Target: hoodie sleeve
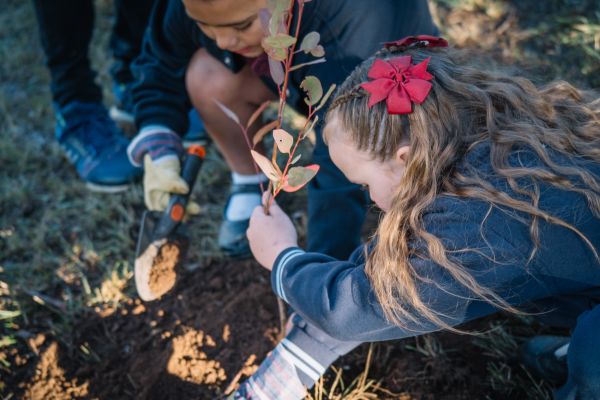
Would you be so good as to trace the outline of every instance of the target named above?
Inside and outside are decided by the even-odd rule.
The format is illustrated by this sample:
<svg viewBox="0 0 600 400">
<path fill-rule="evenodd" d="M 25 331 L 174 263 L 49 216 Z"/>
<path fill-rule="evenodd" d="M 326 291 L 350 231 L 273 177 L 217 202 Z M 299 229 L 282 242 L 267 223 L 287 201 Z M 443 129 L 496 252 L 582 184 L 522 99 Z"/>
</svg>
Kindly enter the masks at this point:
<svg viewBox="0 0 600 400">
<path fill-rule="evenodd" d="M 144 126 L 155 125 L 164 126 L 179 134 L 184 133 L 188 127 L 187 114 L 190 108 L 190 104 L 185 85 L 185 75 L 188 64 L 195 51 L 202 47 L 199 40 L 200 34 L 196 24 L 186 15 L 182 1 L 156 0 L 145 35 L 140 56 L 135 61 L 132 68 L 136 81 L 132 91 L 133 100 L 135 105 L 136 124 L 141 130 Z"/>
<path fill-rule="evenodd" d="M 355 251 L 348 261 L 340 261 L 323 254 L 306 252 L 299 248 L 288 248 L 279 255 L 273 267 L 271 279 L 274 292 L 295 309 L 303 318 L 336 339 L 343 340 L 377 341 L 404 338 L 434 331 L 439 328 L 408 306 L 404 306 L 413 318 L 406 321 L 406 327 L 400 328 L 387 321 L 365 271 L 364 246 Z M 424 221 L 441 240 L 450 254 L 456 254 L 454 261 L 461 263 L 478 283 L 492 290 L 511 304 L 516 305 L 549 296 L 543 275 L 535 276 L 523 266 L 527 258 L 526 254 L 490 229 L 481 230 L 481 221 L 470 217 L 460 209 L 426 215 Z M 497 311 L 495 307 L 469 291 L 450 272 L 427 257 L 414 255 L 410 261 L 414 271 L 417 291 L 422 301 L 430 307 L 442 321 L 452 327 Z M 505 218 L 499 212 L 492 220 L 492 224 L 499 226 Z M 414 254 L 426 254 L 422 246 L 418 246 Z M 517 225 L 511 223 L 512 234 L 516 232 Z M 472 204 L 466 211 L 471 211 L 478 206 Z M 528 228 L 522 224 L 522 230 L 525 235 Z"/>
</svg>

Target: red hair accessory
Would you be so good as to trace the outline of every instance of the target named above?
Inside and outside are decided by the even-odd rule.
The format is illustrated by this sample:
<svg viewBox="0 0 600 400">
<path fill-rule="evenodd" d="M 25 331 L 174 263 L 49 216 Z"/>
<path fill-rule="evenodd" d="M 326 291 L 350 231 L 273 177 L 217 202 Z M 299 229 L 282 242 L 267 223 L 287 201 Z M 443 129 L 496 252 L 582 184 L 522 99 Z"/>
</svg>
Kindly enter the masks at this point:
<svg viewBox="0 0 600 400">
<path fill-rule="evenodd" d="M 407 114 L 412 112 L 412 102 L 420 104 L 424 101 L 433 86 L 429 81 L 434 78 L 427 70 L 429 58 L 416 65 L 412 65 L 412 56 L 401 56 L 387 60 L 376 59 L 368 72 L 368 77 L 373 81 L 362 83 L 360 86 L 370 93 L 368 108 L 386 99 L 388 114 Z"/>
<path fill-rule="evenodd" d="M 384 46 L 386 48 L 395 47 L 412 47 L 413 45 L 417 47 L 448 47 L 448 42 L 444 39 L 440 37 L 436 37 L 428 35 L 420 35 L 416 36 L 409 36 L 399 40 L 385 43 Z"/>
</svg>

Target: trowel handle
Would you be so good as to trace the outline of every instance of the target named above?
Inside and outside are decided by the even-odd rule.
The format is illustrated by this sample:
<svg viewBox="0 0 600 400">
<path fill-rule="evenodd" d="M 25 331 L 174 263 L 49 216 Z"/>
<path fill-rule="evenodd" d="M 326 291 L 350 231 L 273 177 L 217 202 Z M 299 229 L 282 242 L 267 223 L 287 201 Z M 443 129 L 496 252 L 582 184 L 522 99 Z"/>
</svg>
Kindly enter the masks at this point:
<svg viewBox="0 0 600 400">
<path fill-rule="evenodd" d="M 186 204 L 190 193 L 192 192 L 197 176 L 206 154 L 204 147 L 199 145 L 193 145 L 188 148 L 187 152 L 187 156 L 184 162 L 181 175 L 183 180 L 187 183 L 189 187 L 189 192 L 185 195 L 175 195 L 172 197 L 185 197 Z"/>
<path fill-rule="evenodd" d="M 167 207 L 155 231 L 157 237 L 168 237 L 183 219 L 185 212 L 189 196 L 192 191 L 199 171 L 204 159 L 206 152 L 203 146 L 193 145 L 188 148 L 186 157 L 183 165 L 181 177 L 188 184 L 189 188 L 188 193 L 184 195 L 178 194 L 172 194 Z"/>
</svg>

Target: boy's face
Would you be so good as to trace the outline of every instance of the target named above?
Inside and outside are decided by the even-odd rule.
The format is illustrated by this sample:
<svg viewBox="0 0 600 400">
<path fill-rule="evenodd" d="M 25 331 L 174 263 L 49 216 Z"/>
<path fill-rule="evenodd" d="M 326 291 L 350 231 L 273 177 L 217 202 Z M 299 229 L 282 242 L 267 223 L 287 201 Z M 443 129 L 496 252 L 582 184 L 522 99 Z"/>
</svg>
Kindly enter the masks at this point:
<svg viewBox="0 0 600 400">
<path fill-rule="evenodd" d="M 189 16 L 196 22 L 198 26 L 207 36 L 216 41 L 218 47 L 222 49 L 237 53 L 246 57 L 256 57 L 263 53 L 261 42 L 264 36 L 258 13 L 261 8 L 266 8 L 268 0 L 182 0 Z"/>
<path fill-rule="evenodd" d="M 393 195 L 395 190 L 401 182 L 406 166 L 405 162 L 409 147 L 405 145 L 398 150 L 397 157 L 384 161 L 374 160 L 368 153 L 358 150 L 355 145 L 351 142 L 349 133 L 344 131 L 337 117 L 335 115 L 325 126 L 323 134 L 327 137 L 330 156 L 335 165 L 339 168 L 350 181 L 368 188 L 370 196 L 380 209 L 386 211 L 390 210 Z"/>
</svg>

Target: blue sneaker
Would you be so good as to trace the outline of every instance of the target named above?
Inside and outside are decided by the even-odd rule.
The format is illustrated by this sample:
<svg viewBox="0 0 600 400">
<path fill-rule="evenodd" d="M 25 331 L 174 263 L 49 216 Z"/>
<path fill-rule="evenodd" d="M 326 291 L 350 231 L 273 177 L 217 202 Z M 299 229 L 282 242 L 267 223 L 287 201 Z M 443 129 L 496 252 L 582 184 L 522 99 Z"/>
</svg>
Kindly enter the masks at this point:
<svg viewBox="0 0 600 400">
<path fill-rule="evenodd" d="M 101 103 L 86 103 L 74 101 L 61 108 L 56 107 L 56 129 L 55 134 L 59 144 L 75 168 L 79 176 L 85 181 L 88 188 L 95 191 L 106 192 L 118 192 L 127 189 L 129 184 L 141 176 L 142 172 L 141 168 L 134 167 L 129 161 L 126 151 L 128 141 L 117 128 L 113 121 L 109 117 L 107 111 Z"/>
<path fill-rule="evenodd" d="M 134 114 L 134 105 L 131 96 L 131 91 L 132 83 L 118 83 L 114 82 L 112 86 L 112 90 L 116 101 L 115 105 L 111 106 L 109 113 L 112 120 L 119 124 L 125 124 L 132 125 L 135 123 Z"/>
</svg>

